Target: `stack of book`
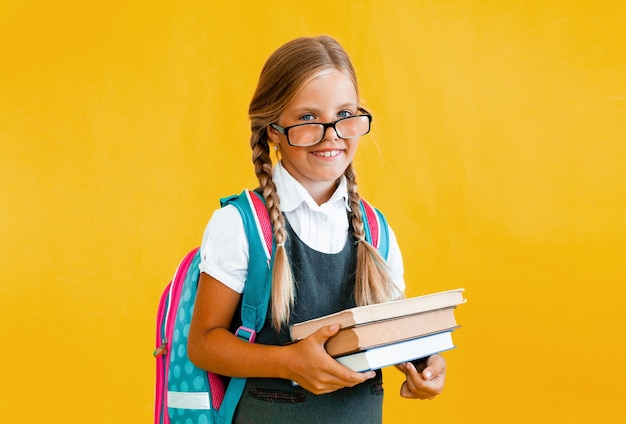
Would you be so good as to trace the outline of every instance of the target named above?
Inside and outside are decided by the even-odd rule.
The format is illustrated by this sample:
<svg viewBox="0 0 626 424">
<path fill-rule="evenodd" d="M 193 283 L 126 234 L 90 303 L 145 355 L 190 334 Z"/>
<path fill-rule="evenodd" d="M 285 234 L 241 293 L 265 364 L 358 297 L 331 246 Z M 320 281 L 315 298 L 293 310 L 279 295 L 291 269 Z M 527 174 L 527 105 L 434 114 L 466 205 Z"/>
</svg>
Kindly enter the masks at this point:
<svg viewBox="0 0 626 424">
<path fill-rule="evenodd" d="M 466 302 L 463 296 L 463 289 L 455 289 L 401 300 L 352 308 L 329 315 L 292 325 L 290 329 L 292 341 L 301 340 L 324 326 L 339 324 L 342 328 L 337 334 L 329 339 L 325 345 L 327 352 L 341 363 L 358 372 L 380 368 L 422 358 L 454 348 L 452 333 L 458 326 L 454 313 L 456 306 Z"/>
</svg>

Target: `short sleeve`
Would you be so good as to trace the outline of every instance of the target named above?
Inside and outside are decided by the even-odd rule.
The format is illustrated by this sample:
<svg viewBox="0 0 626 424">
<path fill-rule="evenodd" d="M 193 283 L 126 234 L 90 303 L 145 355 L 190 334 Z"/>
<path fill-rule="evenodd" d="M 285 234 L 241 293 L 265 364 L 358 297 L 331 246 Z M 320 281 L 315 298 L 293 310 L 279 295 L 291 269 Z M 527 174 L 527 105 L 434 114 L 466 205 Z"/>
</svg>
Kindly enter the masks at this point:
<svg viewBox="0 0 626 424">
<path fill-rule="evenodd" d="M 402 296 L 406 287 L 404 279 L 404 272 L 403 259 L 401 253 L 395 234 L 389 226 L 389 250 L 387 260 L 387 264 L 390 271 L 392 280 L 400 292 L 398 295 Z"/>
<path fill-rule="evenodd" d="M 235 206 L 227 205 L 215 211 L 206 227 L 201 244 L 201 261 L 199 265 L 199 269 L 227 286 L 238 293 L 242 293 L 244 288 L 248 270 L 249 251 L 248 242 L 240 213 Z"/>
</svg>

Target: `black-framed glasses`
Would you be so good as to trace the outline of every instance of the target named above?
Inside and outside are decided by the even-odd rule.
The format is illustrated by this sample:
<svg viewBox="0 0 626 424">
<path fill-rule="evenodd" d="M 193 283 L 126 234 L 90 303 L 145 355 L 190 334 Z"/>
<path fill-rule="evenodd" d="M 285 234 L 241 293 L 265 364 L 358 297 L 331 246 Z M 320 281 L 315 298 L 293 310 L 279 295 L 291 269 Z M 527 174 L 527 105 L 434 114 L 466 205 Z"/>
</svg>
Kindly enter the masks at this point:
<svg viewBox="0 0 626 424">
<path fill-rule="evenodd" d="M 333 128 L 339 138 L 346 139 L 360 137 L 370 132 L 372 117 L 366 110 L 359 108 L 361 114 L 344 118 L 328 123 L 307 123 L 299 124 L 287 127 L 283 127 L 277 124 L 271 124 L 271 126 L 285 136 L 289 145 L 297 147 L 307 147 L 315 145 L 322 141 L 328 128 Z"/>
</svg>

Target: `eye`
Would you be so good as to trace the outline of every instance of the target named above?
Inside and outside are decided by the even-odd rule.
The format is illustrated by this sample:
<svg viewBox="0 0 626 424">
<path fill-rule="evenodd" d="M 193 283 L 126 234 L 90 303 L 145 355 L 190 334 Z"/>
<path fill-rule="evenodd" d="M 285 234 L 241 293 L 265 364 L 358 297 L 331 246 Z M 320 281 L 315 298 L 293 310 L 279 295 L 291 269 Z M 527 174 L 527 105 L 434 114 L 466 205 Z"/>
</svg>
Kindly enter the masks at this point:
<svg viewBox="0 0 626 424">
<path fill-rule="evenodd" d="M 346 118 L 352 116 L 353 114 L 352 112 L 348 110 L 345 110 L 338 113 L 338 115 L 339 118 Z"/>
<path fill-rule="evenodd" d="M 311 121 L 315 119 L 315 116 L 312 114 L 305 114 L 301 116 L 300 116 L 299 120 L 306 121 Z"/>
</svg>

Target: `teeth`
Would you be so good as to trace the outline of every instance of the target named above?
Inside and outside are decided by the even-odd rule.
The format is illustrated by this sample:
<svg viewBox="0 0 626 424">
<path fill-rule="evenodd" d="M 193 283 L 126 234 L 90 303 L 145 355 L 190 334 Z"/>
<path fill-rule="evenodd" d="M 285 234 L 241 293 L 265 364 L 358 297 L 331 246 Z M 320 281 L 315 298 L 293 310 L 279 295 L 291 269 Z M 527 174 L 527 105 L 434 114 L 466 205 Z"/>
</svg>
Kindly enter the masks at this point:
<svg viewBox="0 0 626 424">
<path fill-rule="evenodd" d="M 333 157 L 337 156 L 339 153 L 340 152 L 336 150 L 334 151 L 316 152 L 315 154 L 319 156 L 326 157 L 326 158 Z"/>
</svg>

